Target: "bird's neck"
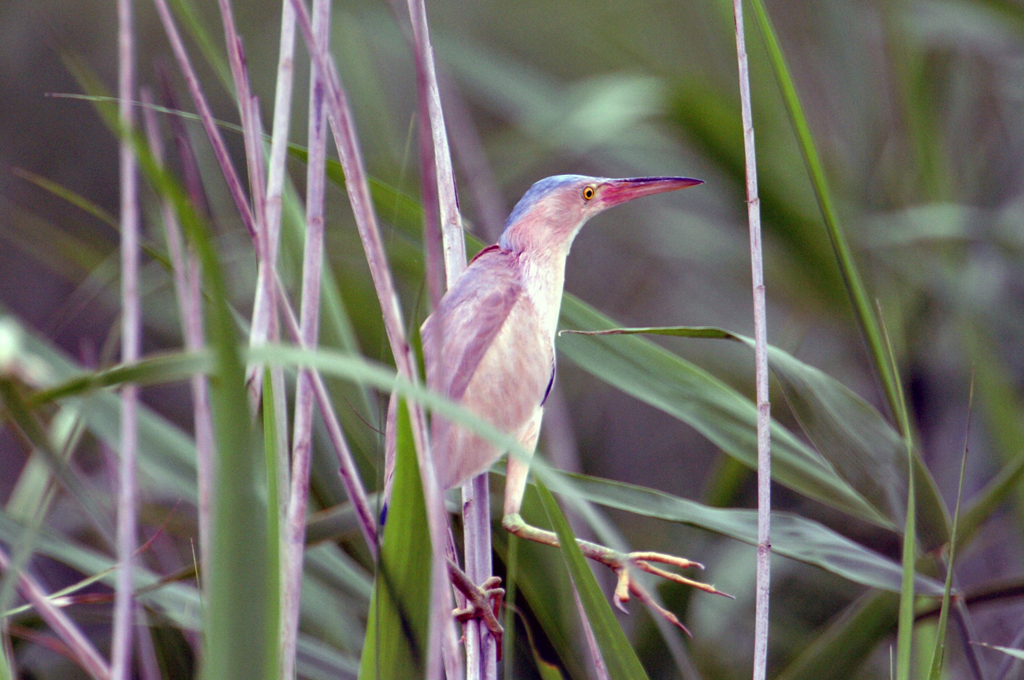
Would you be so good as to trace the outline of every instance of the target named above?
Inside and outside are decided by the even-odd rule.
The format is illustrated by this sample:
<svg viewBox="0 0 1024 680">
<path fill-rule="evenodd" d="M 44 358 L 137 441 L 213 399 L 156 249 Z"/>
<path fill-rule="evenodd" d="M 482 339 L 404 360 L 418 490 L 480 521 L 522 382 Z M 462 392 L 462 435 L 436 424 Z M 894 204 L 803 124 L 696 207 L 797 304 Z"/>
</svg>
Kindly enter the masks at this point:
<svg viewBox="0 0 1024 680">
<path fill-rule="evenodd" d="M 556 331 L 564 285 L 566 261 L 569 250 L 568 244 L 548 248 L 523 251 L 518 254 L 521 270 L 522 282 L 525 290 L 541 317 L 541 323 L 553 340 Z"/>
</svg>

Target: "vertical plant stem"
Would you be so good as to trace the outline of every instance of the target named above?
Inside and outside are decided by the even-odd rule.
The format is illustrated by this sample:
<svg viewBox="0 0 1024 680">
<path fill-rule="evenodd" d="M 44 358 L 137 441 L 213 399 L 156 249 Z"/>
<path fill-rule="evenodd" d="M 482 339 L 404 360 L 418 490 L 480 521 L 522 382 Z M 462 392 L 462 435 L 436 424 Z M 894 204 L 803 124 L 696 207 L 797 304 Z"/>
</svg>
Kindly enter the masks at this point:
<svg viewBox="0 0 1024 680">
<path fill-rule="evenodd" d="M 943 665 L 945 661 L 945 643 L 947 628 L 948 615 L 951 602 L 950 597 L 953 581 L 953 576 L 957 544 L 957 533 L 962 499 L 963 483 L 965 475 L 972 416 L 974 391 L 974 380 L 972 375 L 969 394 L 967 420 L 954 514 L 946 565 L 946 575 L 938 622 L 936 626 L 935 641 L 930 669 L 928 676 L 929 680 L 941 680 Z"/>
<path fill-rule="evenodd" d="M 161 203 L 161 215 L 166 233 L 173 272 L 174 286 L 180 314 L 185 348 L 190 351 L 200 351 L 204 346 L 201 296 L 197 258 L 185 247 L 175 208 L 165 196 Z M 191 385 L 197 462 L 198 516 L 201 573 L 209 573 L 211 522 L 211 486 L 214 437 L 207 380 L 204 374 L 194 374 L 191 379 Z M 144 122 L 149 146 L 158 165 L 163 166 L 163 151 L 149 91 L 144 89 L 142 94 Z"/>
<path fill-rule="evenodd" d="M 141 680 L 162 680 L 159 663 L 152 637 L 150 633 L 151 628 L 149 618 L 141 604 L 137 604 L 135 616 L 143 633 L 139 635 L 137 646 L 140 674 Z"/>
<path fill-rule="evenodd" d="M 746 172 L 746 191 L 750 240 L 754 319 L 756 394 L 758 412 L 757 429 L 758 455 L 758 534 L 756 578 L 754 659 L 752 676 L 754 680 L 763 680 L 766 676 L 769 624 L 770 570 L 771 547 L 770 540 L 771 480 L 769 379 L 767 352 L 765 287 L 764 281 L 759 197 L 757 179 L 755 138 L 752 118 L 748 60 L 746 50 L 742 0 L 733 0 Z"/>
<path fill-rule="evenodd" d="M 899 397 L 897 385 L 897 377 L 890 365 L 878 320 L 871 307 L 867 293 L 839 222 L 837 210 L 833 203 L 827 178 L 781 48 L 763 0 L 750 0 L 785 104 L 825 223 L 827 233 L 857 321 L 880 379 L 887 402 L 898 427 L 903 428 L 897 413 Z M 901 435 L 909 436 L 908 432 L 901 430 Z"/>
<path fill-rule="evenodd" d="M 36 610 L 40 616 L 68 648 L 76 662 L 95 680 L 109 680 L 112 670 L 90 641 L 66 614 L 49 600 L 47 594 L 36 580 L 28 574 L 23 572 L 19 576 L 18 590 L 22 595 Z M 11 565 L 7 554 L 0 548 L 0 571 L 7 572 Z"/>
<path fill-rule="evenodd" d="M 268 680 L 285 677 L 282 672 L 283 607 L 284 599 L 282 583 L 285 561 L 280 551 L 286 546 L 282 521 L 286 517 L 281 513 L 282 503 L 280 496 L 286 493 L 287 489 L 279 485 L 279 476 L 274 473 L 282 468 L 281 461 L 287 461 L 287 449 L 280 449 L 281 439 L 276 429 L 281 421 L 276 411 L 279 400 L 275 394 L 276 386 L 268 368 L 265 367 L 262 394 L 262 420 L 267 493 L 268 502 L 266 512 L 268 530 L 266 549 L 271 558 L 268 562 L 268 584 L 267 617 L 268 621 L 266 645 L 268 652 L 266 669 Z"/>
<path fill-rule="evenodd" d="M 213 148 L 214 154 L 244 226 L 254 243 L 258 243 L 258 236 L 253 214 L 245 194 L 244 189 L 232 164 L 227 149 L 208 103 L 203 94 L 196 74 L 189 59 L 179 32 L 175 25 L 166 0 L 153 0 L 172 49 L 204 128 Z"/>
<path fill-rule="evenodd" d="M 284 678 L 293 678 L 301 601 L 302 568 L 305 544 L 305 524 L 311 462 L 314 390 L 312 372 L 305 368 L 299 372 L 296 389 L 292 450 L 291 489 L 289 496 L 285 530 L 288 536 L 285 564 L 284 603 L 282 627 L 281 673 Z M 306 223 L 300 315 L 300 335 L 303 347 L 316 348 L 318 341 L 320 291 L 324 233 L 324 205 L 327 135 L 324 107 L 324 79 L 315 63 L 311 65 L 309 101 Z M 315 40 L 327 46 L 329 31 L 330 0 L 313 0 L 313 28 Z"/>
<path fill-rule="evenodd" d="M 456 197 L 456 186 L 440 95 L 424 0 L 408 0 L 414 42 L 418 92 L 421 110 L 425 107 L 428 113 L 433 149 L 447 288 L 451 288 L 466 268 L 465 242 Z M 471 480 L 462 488 L 465 559 L 466 574 L 478 585 L 491 576 L 492 564 L 489 479 L 486 472 Z M 471 619 L 464 624 L 467 668 L 467 677 L 473 680 L 477 678 L 497 679 L 497 642 L 480 620 Z"/>
<path fill-rule="evenodd" d="M 914 444 L 910 432 L 909 413 L 899 375 L 898 369 L 887 330 L 883 323 L 881 331 L 887 353 L 888 369 L 895 379 L 896 397 L 895 412 L 903 438 L 907 455 L 908 474 L 907 507 L 902 550 L 902 578 L 897 629 L 897 651 L 895 673 L 896 680 L 909 680 L 911 672 L 911 663 L 913 639 L 915 595 L 914 579 L 916 571 L 917 549 L 916 526 L 916 486 L 914 464 Z M 878 313 L 881 319 L 881 308 L 879 303 Z"/>
<path fill-rule="evenodd" d="M 314 393 L 330 439 L 339 459 L 340 467 L 339 472 L 350 496 L 360 528 L 364 534 L 370 554 L 376 559 L 377 553 L 377 536 L 374 514 L 357 475 L 352 456 L 326 386 L 319 372 L 311 371 Z M 309 349 L 304 344 L 298 320 L 290 307 L 286 306 L 282 309 L 286 328 L 293 342 L 302 349 Z M 278 277 L 276 281 L 280 298 L 284 299 L 284 286 Z"/>
<path fill-rule="evenodd" d="M 406 335 L 400 307 L 391 276 L 372 204 L 368 182 L 347 97 L 327 50 L 315 40 L 308 11 L 302 0 L 293 0 L 298 22 L 318 70 L 326 75 L 328 114 L 346 180 L 346 188 L 381 308 L 386 331 L 399 375 L 414 383 L 419 383 L 416 361 Z M 457 644 L 448 606 L 447 567 L 443 552 L 447 520 L 432 458 L 424 415 L 418 405 L 410 403 L 410 417 L 423 484 L 432 548 L 431 589 L 431 613 L 427 647 L 426 678 L 441 678 L 442 669 L 439 643 L 443 643 L 452 655 L 456 654 Z"/>
<path fill-rule="evenodd" d="M 260 263 L 265 261 L 266 241 L 263 199 L 265 183 L 263 177 L 262 129 L 252 103 L 253 97 L 247 71 L 241 38 L 235 27 L 230 0 L 218 0 L 218 4 L 225 36 L 225 42 L 234 85 L 245 149 L 253 211 L 252 217 L 256 235 L 257 253 Z M 273 291 L 272 282 L 268 289 Z"/>
<path fill-rule="evenodd" d="M 169 12 L 166 0 L 153 0 L 163 23 L 177 61 L 183 74 L 223 175 L 255 247 L 259 250 L 257 235 L 253 220 L 253 214 L 245 200 L 244 192 L 228 156 L 227 151 L 209 107 L 199 86 L 198 80 L 186 53 L 180 36 Z M 372 517 L 360 479 L 354 472 L 355 468 L 347 446 L 336 447 L 342 463 L 342 478 L 349 496 L 358 507 L 360 518 Z M 393 286 L 387 278 L 388 295 L 381 292 L 386 324 L 390 318 L 391 327 L 395 325 L 402 331 L 402 342 L 392 348 L 404 347 L 408 355 L 409 349 L 405 342 Z M 292 9 L 301 8 L 307 40 L 312 30 L 309 17 L 302 3 L 292 3 Z M 374 220 L 373 231 L 376 235 L 376 248 L 367 252 L 380 252 L 379 259 L 383 262 L 383 248 Z M 335 74 L 328 80 L 330 93 L 337 92 L 338 86 Z M 277 302 L 291 313 L 287 298 L 282 295 Z M 368 540 L 376 533 L 364 526 L 364 534 Z M 364 187 L 366 205 L 370 206 L 368 185 Z M 283 395 L 283 378 L 275 393 Z M 355 211 L 358 220 L 365 208 Z M 376 550 L 375 541 L 369 545 L 371 552 Z M 390 306 L 384 302 L 389 294 L 392 302 Z M 414 367 L 411 357 L 404 363 Z M 283 433 L 286 429 L 281 427 L 278 434 Z M 366 184 L 364 172 L 361 179 Z M 281 140 L 281 144 L 286 145 L 286 140 Z M 373 264 L 370 271 L 376 271 Z M 281 413 L 285 412 L 284 408 L 280 408 Z"/>
<path fill-rule="evenodd" d="M 276 288 L 275 284 L 279 247 L 283 189 L 285 177 L 294 74 L 295 18 L 294 10 L 289 0 L 283 0 L 271 144 L 268 164 L 266 196 L 264 206 L 265 234 L 265 253 L 259 264 L 250 336 L 250 347 L 258 346 L 266 341 L 276 342 L 280 335 L 277 312 Z M 278 439 L 276 450 L 282 453 L 288 451 L 287 405 L 284 372 L 280 366 L 274 366 L 269 369 L 275 403 L 274 413 L 277 420 L 275 431 Z M 283 530 L 286 525 L 287 490 L 289 486 L 288 460 L 284 454 L 276 462 L 279 509 L 278 526 Z M 251 398 L 261 392 L 263 373 L 254 365 L 246 376 Z M 286 538 L 282 530 L 279 537 L 281 542 L 278 548 L 284 565 Z"/>
<path fill-rule="evenodd" d="M 466 266 L 465 243 L 462 230 L 461 216 L 458 209 L 453 169 L 441 103 L 432 47 L 430 40 L 424 0 L 408 0 L 416 52 L 416 63 L 418 86 L 422 96 L 426 97 L 433 146 L 448 288 L 452 286 Z"/>
<path fill-rule="evenodd" d="M 286 175 L 286 166 L 294 74 L 295 17 L 294 9 L 289 0 L 283 0 L 282 8 L 281 31 L 270 154 L 269 158 L 265 214 L 267 229 L 268 262 L 276 268 L 282 211 L 282 200 L 284 180 Z"/>
<path fill-rule="evenodd" d="M 136 412 L 139 386 L 128 382 L 122 389 L 119 463 L 118 470 L 117 555 L 119 568 L 115 589 L 111 659 L 113 680 L 126 680 L 131 677 L 134 619 L 133 564 L 137 541 L 137 498 L 136 461 L 137 435 Z M 122 327 L 121 337 L 122 361 L 127 364 L 137 361 L 141 352 L 141 309 L 138 289 L 139 249 L 139 218 L 136 163 L 131 141 L 123 137 L 120 143 L 120 204 Z M 133 19 L 132 0 L 118 0 L 118 31 L 119 75 L 118 82 L 119 114 L 121 129 L 129 132 L 135 126 L 133 105 L 135 85 Z"/>
<path fill-rule="evenodd" d="M 258 271 L 250 334 L 250 346 L 255 347 L 265 344 L 276 324 L 274 297 L 275 287 L 268 270 L 274 267 L 276 262 L 276 245 L 272 248 L 266 217 L 266 184 L 264 178 L 262 129 L 257 101 L 251 90 L 241 38 L 235 27 L 230 0 L 218 0 L 231 72 L 245 147 L 256 239 L 255 243 Z M 247 368 L 247 384 L 249 388 L 250 405 L 255 413 L 259 405 L 262 380 L 262 366 L 255 365 Z M 292 15 L 292 33 L 294 36 L 294 16 Z M 290 96 L 290 78 L 288 83 Z"/>
<path fill-rule="evenodd" d="M 265 252 L 257 273 L 256 298 L 253 302 L 252 330 L 249 337 L 249 346 L 257 346 L 265 340 L 275 342 L 281 339 L 278 317 L 279 295 L 287 303 L 285 293 L 276 287 L 279 251 L 281 242 L 281 221 L 288 156 L 288 140 L 292 117 L 292 92 L 295 79 L 295 10 L 289 0 L 283 0 L 281 8 L 281 40 L 278 52 L 278 76 L 275 80 L 270 143 L 270 157 L 267 163 L 266 198 L 264 213 L 266 228 Z M 279 670 L 284 678 L 286 641 L 288 628 L 286 617 L 288 594 L 288 505 L 290 496 L 291 478 L 288 462 L 288 401 L 284 369 L 273 365 L 268 372 L 273 399 L 274 433 L 276 439 L 274 451 L 279 453 L 272 462 L 268 460 L 267 475 L 275 474 L 278 491 L 278 536 L 279 572 L 278 582 L 279 616 L 276 625 Z M 251 366 L 248 378 L 250 399 L 264 387 L 260 382 L 264 374 Z"/>
<path fill-rule="evenodd" d="M 446 289 L 446 279 L 444 262 L 443 237 L 440 222 L 440 212 L 436 176 L 436 165 L 432 137 L 427 135 L 425 131 L 430 128 L 430 114 L 426 99 L 420 94 L 423 88 L 418 88 L 417 107 L 419 126 L 418 140 L 419 144 L 420 166 L 421 201 L 423 208 L 423 239 L 426 281 L 432 307 L 436 309 Z"/>
</svg>

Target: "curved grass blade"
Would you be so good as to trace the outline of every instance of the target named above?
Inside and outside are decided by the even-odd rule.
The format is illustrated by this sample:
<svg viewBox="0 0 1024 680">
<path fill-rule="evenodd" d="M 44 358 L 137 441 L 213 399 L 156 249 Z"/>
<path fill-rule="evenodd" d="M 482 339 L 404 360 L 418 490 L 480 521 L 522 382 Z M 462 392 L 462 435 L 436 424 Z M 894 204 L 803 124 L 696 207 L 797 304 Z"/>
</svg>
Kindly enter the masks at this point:
<svg viewBox="0 0 1024 680">
<path fill-rule="evenodd" d="M 842 230 L 827 179 L 785 58 L 763 0 L 750 0 L 774 72 L 797 138 L 839 268 L 854 312 L 878 374 L 891 412 L 898 419 L 898 404 L 901 397 L 898 392 L 898 378 L 887 357 L 883 335 L 870 303 L 870 299 Z"/>
<path fill-rule="evenodd" d="M 756 465 L 756 408 L 751 401 L 701 369 L 647 340 L 634 336 L 617 339 L 563 334 L 558 338 L 558 349 L 563 355 L 588 372 L 621 390 L 689 424 L 728 454 L 752 468 Z M 772 422 L 773 476 L 779 482 L 802 494 L 879 526 L 892 529 L 894 522 L 837 474 L 832 465 L 776 422 Z M 561 324 L 565 327 L 593 330 L 615 328 L 615 322 L 567 294 L 563 299 Z"/>
<path fill-rule="evenodd" d="M 152 355 L 133 364 L 120 364 L 109 369 L 89 372 L 79 371 L 79 375 L 50 388 L 37 391 L 26 400 L 26 405 L 33 409 L 55 401 L 130 382 L 142 385 L 154 385 L 181 380 L 195 373 L 209 373 L 214 366 L 212 354 L 208 351 L 200 352 L 170 352 Z"/>
<path fill-rule="evenodd" d="M 87 199 L 83 196 L 45 177 L 19 167 L 12 167 L 11 172 L 15 175 L 38 186 L 43 189 L 88 213 L 115 229 L 119 228 L 119 223 L 112 215 L 97 204 Z"/>
<path fill-rule="evenodd" d="M 880 588 L 895 589 L 892 569 L 872 553 L 808 520 L 797 518 L 789 520 L 779 517 L 779 537 L 774 548 L 791 557 L 820 566 L 855 581 Z M 394 388 L 455 420 L 507 446 L 510 438 L 483 424 L 466 411 L 421 387 L 412 386 L 397 379 L 393 373 L 359 357 L 342 355 L 328 351 L 306 352 L 292 348 L 270 346 L 253 353 L 256 360 L 293 366 L 312 365 L 325 373 L 386 389 Z M 688 522 L 749 542 L 755 539 L 749 524 L 743 517 L 744 511 L 714 509 L 638 487 L 580 477 L 578 483 L 583 486 L 581 493 L 590 500 L 638 513 L 670 520 Z M 199 363 L 195 355 L 178 354 L 180 378 L 185 378 Z M 841 562 L 855 558 L 864 564 L 863 571 L 843 569 Z M 173 375 L 172 355 L 159 358 L 164 375 Z M 794 547 L 787 549 L 787 537 L 791 534 L 783 528 L 792 521 Z M 939 596 L 941 587 L 934 584 L 923 591 Z M 801 545 L 808 535 L 816 537 L 809 547 Z M 80 390 L 87 382 L 75 383 Z"/>
<path fill-rule="evenodd" d="M 804 432 L 819 452 L 852 487 L 896 525 L 904 523 L 908 472 L 905 467 L 906 445 L 898 432 L 869 404 L 840 382 L 778 348 L 769 346 L 769 363 L 781 384 L 791 409 Z M 943 545 L 948 539 L 945 505 L 932 476 L 918 457 L 913 456 L 920 495 L 917 501 L 921 539 L 927 550 Z M 680 337 L 728 339 L 743 343 L 752 349 L 754 344 L 751 338 L 722 329 L 711 327 L 657 327 L 653 328 L 629 328 L 577 333 L 584 335 L 626 335 L 649 334 Z"/>
<path fill-rule="evenodd" d="M 782 554 L 819 566 L 857 582 L 879 588 L 897 589 L 898 568 L 873 553 L 809 520 L 782 514 L 778 520 L 779 534 L 774 547 Z M 639 487 L 577 476 L 576 483 L 582 496 L 595 502 L 649 516 L 690 523 L 748 542 L 757 542 L 753 526 L 744 514 L 750 511 L 715 509 Z M 361 358 L 323 350 L 308 352 L 292 348 L 271 346 L 253 353 L 256 360 L 292 366 L 313 365 L 324 373 L 386 389 L 394 388 L 455 420 L 508 447 L 509 438 L 482 423 L 466 411 L 421 387 L 415 387 L 397 379 L 393 372 Z M 180 354 L 179 377 L 183 380 L 199 363 L 195 355 Z M 941 585 L 918 577 L 923 592 L 936 596 L 941 594 Z M 159 358 L 165 375 L 173 375 L 172 355 Z M 864 565 L 862 570 L 848 568 L 851 559 Z M 87 383 L 78 382 L 79 389 Z"/>
<path fill-rule="evenodd" d="M 497 531 L 492 538 L 498 555 L 504 555 L 506 566 L 506 623 L 503 644 L 514 629 L 515 615 L 520 615 L 527 639 L 518 646 L 528 646 L 534 659 L 541 658 L 535 640 L 542 631 L 565 671 L 565 675 L 572 678 L 591 678 L 588 670 L 589 654 L 579 642 L 580 612 L 573 597 L 571 575 L 563 568 L 564 562 L 559 550 L 521 539 L 504 531 Z M 523 498 L 522 515 L 529 524 L 540 526 L 546 523 L 547 519 L 535 486 L 529 484 Z M 514 667 L 517 655 L 512 647 L 507 647 L 503 662 Z M 515 586 L 515 601 L 507 597 Z M 528 608 L 533 613 L 532 620 L 523 611 Z M 535 620 L 540 631 L 529 628 Z"/>
<path fill-rule="evenodd" d="M 996 650 L 1017 659 L 1024 660 L 1024 649 L 1018 649 L 984 643 L 971 643 L 984 647 Z"/>
<path fill-rule="evenodd" d="M 562 554 L 598 643 L 608 675 L 612 679 L 647 679 L 646 674 L 633 649 L 617 621 L 607 600 L 577 544 L 568 523 L 553 497 L 541 480 L 537 478 L 536 485 L 542 503 L 555 532 L 558 536 Z"/>
<path fill-rule="evenodd" d="M 786 512 L 772 512 L 772 552 L 818 567 L 856 583 L 891 592 L 900 592 L 902 573 L 898 563 L 859 544 L 814 521 Z M 753 510 L 714 508 L 648 488 L 581 475 L 567 475 L 573 489 L 585 500 L 639 515 L 696 526 L 753 545 L 757 545 L 757 513 Z M 919 575 L 916 580 L 920 593 L 934 597 L 941 597 L 943 590 L 942 584 L 932 579 Z"/>
</svg>

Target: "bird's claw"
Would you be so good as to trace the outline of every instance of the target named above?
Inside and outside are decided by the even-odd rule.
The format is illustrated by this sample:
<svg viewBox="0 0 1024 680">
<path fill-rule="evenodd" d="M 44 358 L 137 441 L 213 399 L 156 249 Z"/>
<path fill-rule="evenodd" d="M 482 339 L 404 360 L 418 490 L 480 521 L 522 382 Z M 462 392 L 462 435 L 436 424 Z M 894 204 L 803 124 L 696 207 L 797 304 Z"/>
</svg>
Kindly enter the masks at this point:
<svg viewBox="0 0 1024 680">
<path fill-rule="evenodd" d="M 681 568 L 695 567 L 703 569 L 701 564 L 684 558 L 655 552 L 633 552 L 626 554 L 619 553 L 614 559 L 603 562 L 612 568 L 617 577 L 616 587 L 613 596 L 613 602 L 623 613 L 628 613 L 625 604 L 633 594 L 644 603 L 656 611 L 670 623 L 690 635 L 689 631 L 674 614 L 658 604 L 642 585 L 631 576 L 629 567 L 634 566 L 644 571 L 679 584 L 697 588 L 709 593 L 733 597 L 709 584 L 687 578 L 681 575 L 653 566 L 652 562 L 671 565 Z"/>
<path fill-rule="evenodd" d="M 629 572 L 634 567 L 682 585 L 694 587 L 709 593 L 732 597 L 709 584 L 687 578 L 653 565 L 662 564 L 683 569 L 693 567 L 704 569 L 702 564 L 687 559 L 662 553 L 643 551 L 624 553 L 585 540 L 577 539 L 577 544 L 585 557 L 604 564 L 613 570 L 617 578 L 613 601 L 620 610 L 627 612 L 624 605 L 633 595 L 662 615 L 666 620 L 688 633 L 676 616 L 656 603 L 653 598 Z M 506 513 L 503 519 L 503 525 L 507 531 L 521 538 L 556 547 L 560 546 L 558 538 L 554 533 L 526 524 L 518 513 Z"/>
<path fill-rule="evenodd" d="M 466 597 L 466 606 L 453 610 L 453 615 L 460 623 L 475 618 L 481 620 L 495 639 L 499 650 L 501 649 L 501 642 L 503 629 L 498 621 L 497 616 L 501 607 L 505 590 L 500 587 L 501 578 L 497 576 L 490 577 L 478 586 L 472 583 L 468 578 L 465 573 L 449 564 L 449 572 L 453 583 Z"/>
</svg>

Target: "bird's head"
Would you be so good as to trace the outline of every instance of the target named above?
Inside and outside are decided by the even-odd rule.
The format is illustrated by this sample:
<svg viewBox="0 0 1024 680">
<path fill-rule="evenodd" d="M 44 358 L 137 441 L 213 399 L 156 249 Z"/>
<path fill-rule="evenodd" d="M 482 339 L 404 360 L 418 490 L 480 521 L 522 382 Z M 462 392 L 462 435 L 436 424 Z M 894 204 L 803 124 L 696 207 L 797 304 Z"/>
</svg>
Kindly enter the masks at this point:
<svg viewBox="0 0 1024 680">
<path fill-rule="evenodd" d="M 577 175 L 559 175 L 546 178 L 535 183 L 523 196 L 510 214 L 500 241 L 501 247 L 507 250 L 524 251 L 563 248 L 567 251 L 577 233 L 590 218 L 607 209 L 642 196 L 676 190 L 700 184 L 701 180 L 678 177 L 653 177 L 618 179 L 600 178 Z"/>
</svg>

